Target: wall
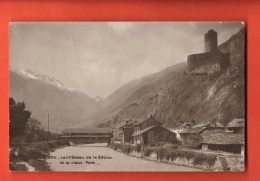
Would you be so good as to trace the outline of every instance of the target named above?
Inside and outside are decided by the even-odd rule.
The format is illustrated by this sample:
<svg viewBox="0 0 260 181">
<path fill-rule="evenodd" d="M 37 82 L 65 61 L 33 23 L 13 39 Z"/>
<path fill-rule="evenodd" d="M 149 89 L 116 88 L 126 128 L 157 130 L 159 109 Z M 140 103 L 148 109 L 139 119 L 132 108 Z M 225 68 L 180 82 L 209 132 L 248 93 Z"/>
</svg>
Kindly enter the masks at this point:
<svg viewBox="0 0 260 181">
<path fill-rule="evenodd" d="M 130 143 L 132 139 L 133 129 L 134 128 L 123 128 L 124 138 L 123 142 L 124 141 L 125 142 L 129 142 Z"/>
<path fill-rule="evenodd" d="M 204 53 L 196 54 L 189 55 L 187 58 L 188 66 L 188 71 L 194 73 L 203 74 L 212 74 L 216 72 L 220 71 L 230 66 L 230 63 L 233 69 L 237 67 L 244 67 L 245 47 L 245 31 L 242 29 L 228 40 L 222 44 L 218 46 L 218 50 Z M 205 42 L 205 50 L 206 50 L 208 46 L 208 42 Z"/>
<path fill-rule="evenodd" d="M 222 53 L 219 51 L 213 51 L 215 52 L 210 52 L 198 54 L 189 55 L 187 59 L 188 59 L 188 71 L 193 73 L 206 74 L 212 74 L 219 71 L 223 70 L 229 66 L 229 53 Z"/>
</svg>

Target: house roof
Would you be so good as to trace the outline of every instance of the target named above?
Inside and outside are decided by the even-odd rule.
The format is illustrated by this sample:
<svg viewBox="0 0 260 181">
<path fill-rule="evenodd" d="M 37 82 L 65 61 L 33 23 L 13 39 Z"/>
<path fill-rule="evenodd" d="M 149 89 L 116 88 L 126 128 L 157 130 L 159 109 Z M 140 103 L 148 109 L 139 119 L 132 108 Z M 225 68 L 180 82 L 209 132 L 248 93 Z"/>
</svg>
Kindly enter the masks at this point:
<svg viewBox="0 0 260 181">
<path fill-rule="evenodd" d="M 159 121 L 152 117 L 150 117 L 146 119 L 136 119 L 134 123 L 134 125 L 138 125 L 145 121 L 150 120 L 148 119 L 152 119 L 160 123 Z"/>
<path fill-rule="evenodd" d="M 138 132 L 133 134 L 132 136 L 137 136 L 142 134 L 150 130 L 155 127 L 157 127 L 157 125 L 153 125 L 153 126 L 148 127 Z"/>
<path fill-rule="evenodd" d="M 224 130 L 205 130 L 201 135 L 203 139 L 203 142 L 201 143 L 214 144 L 222 145 L 233 144 L 244 144 L 245 137 L 243 133 L 239 133 L 227 132 Z"/>
<path fill-rule="evenodd" d="M 200 123 L 192 127 L 193 128 L 204 127 L 209 125 L 211 123 Z"/>
<path fill-rule="evenodd" d="M 224 126 L 219 122 L 204 122 L 200 123 L 192 127 L 192 128 L 203 127 L 208 127 L 206 126 L 213 127 L 217 127 L 224 128 Z"/>
<path fill-rule="evenodd" d="M 63 135 L 65 133 L 111 133 L 111 130 L 107 128 L 69 128 L 62 131 Z"/>
<path fill-rule="evenodd" d="M 180 134 L 198 134 L 202 132 L 207 128 L 205 127 L 194 127 L 196 128 L 192 127 L 194 128 L 186 129 L 180 132 Z"/>
<path fill-rule="evenodd" d="M 245 119 L 241 118 L 237 118 L 239 119 L 234 119 L 226 126 L 229 128 L 231 128 L 234 127 L 232 128 L 237 127 L 245 127 Z"/>
</svg>

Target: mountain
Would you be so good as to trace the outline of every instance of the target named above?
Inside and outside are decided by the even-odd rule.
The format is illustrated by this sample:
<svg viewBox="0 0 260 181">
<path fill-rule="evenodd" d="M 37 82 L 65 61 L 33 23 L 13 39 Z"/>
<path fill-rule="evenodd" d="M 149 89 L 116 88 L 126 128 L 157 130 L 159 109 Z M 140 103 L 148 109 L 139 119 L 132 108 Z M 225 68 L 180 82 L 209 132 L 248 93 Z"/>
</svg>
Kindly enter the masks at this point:
<svg viewBox="0 0 260 181">
<path fill-rule="evenodd" d="M 35 73 L 30 70 L 25 71 L 21 69 L 17 68 L 10 67 L 9 72 L 9 97 L 13 97 L 17 101 L 24 101 L 26 105 L 28 110 L 32 111 L 32 117 L 36 118 L 41 121 L 44 127 L 47 128 L 47 124 L 48 114 L 50 115 L 50 131 L 56 131 L 56 126 L 59 132 L 60 131 L 65 128 L 80 125 L 83 123 L 86 125 L 88 124 L 88 117 L 98 110 L 100 106 L 98 102 L 82 92 L 74 90 L 70 88 L 65 87 L 61 82 L 52 77 L 46 75 L 42 75 Z"/>
<path fill-rule="evenodd" d="M 188 121 L 194 120 L 198 123 L 205 122 L 219 122 L 225 125 L 234 118 L 245 117 L 245 31 L 241 30 L 224 43 L 218 46 L 218 50 L 223 53 L 229 53 L 230 63 L 229 67 L 223 70 L 211 71 L 214 74 L 189 74 L 186 62 L 169 67 L 159 72 L 131 82 L 120 88 L 103 101 L 103 108 L 96 117 L 96 125 L 100 127 L 117 127 L 123 123 L 125 119 L 141 119 L 145 118 L 152 113 L 157 120 L 161 122 L 168 128 L 175 128 Z M 215 68 L 208 64 L 207 69 Z"/>
</svg>

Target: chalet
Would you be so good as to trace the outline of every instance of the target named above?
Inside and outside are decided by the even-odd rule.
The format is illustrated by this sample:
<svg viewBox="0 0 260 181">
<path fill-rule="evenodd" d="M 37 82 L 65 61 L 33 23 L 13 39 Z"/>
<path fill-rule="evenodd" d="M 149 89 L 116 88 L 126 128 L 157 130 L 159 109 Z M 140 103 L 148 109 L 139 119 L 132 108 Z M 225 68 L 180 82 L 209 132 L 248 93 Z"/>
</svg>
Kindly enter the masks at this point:
<svg viewBox="0 0 260 181">
<path fill-rule="evenodd" d="M 133 126 L 133 123 L 131 119 L 130 120 L 126 120 L 124 125 L 123 125 L 119 127 L 118 138 L 121 142 L 125 142 L 132 143 Z"/>
<path fill-rule="evenodd" d="M 245 119 L 240 118 L 238 119 L 233 119 L 227 126 L 227 130 L 231 132 L 238 133 L 243 133 L 245 129 Z"/>
<path fill-rule="evenodd" d="M 148 144 L 156 141 L 156 139 L 159 135 L 160 138 L 158 139 L 162 139 L 163 135 L 166 135 L 173 140 L 176 140 L 176 133 L 174 133 L 167 129 L 162 127 L 162 123 L 161 123 L 155 119 L 151 114 L 148 119 L 143 120 L 135 122 L 133 125 L 134 131 L 132 135 L 134 145 L 135 144 Z"/>
<path fill-rule="evenodd" d="M 244 132 L 245 128 L 245 120 L 243 119 L 234 119 L 226 126 L 226 130 L 208 130 L 204 131 L 201 135 L 203 140 L 202 143 L 202 150 L 217 150 L 221 151 L 234 153 L 239 154 L 244 154 L 244 144 L 245 136 Z"/>
<path fill-rule="evenodd" d="M 199 135 L 205 131 L 206 130 L 223 130 L 224 128 L 224 126 L 218 122 L 215 123 L 211 122 L 201 123 L 197 124 L 196 125 L 194 121 L 191 121 L 191 123 L 186 123 L 183 130 L 179 132 L 180 136 L 180 139 L 183 141 L 190 138 L 190 137 L 194 137 L 195 135 Z M 188 124 L 189 126 L 186 125 Z M 191 125 L 193 126 L 190 126 Z"/>
<path fill-rule="evenodd" d="M 74 143 L 88 143 L 107 142 L 109 143 L 113 133 L 110 129 L 106 128 L 70 128 L 62 131 L 62 138 L 70 141 Z"/>
<path fill-rule="evenodd" d="M 162 127 L 162 123 L 161 123 L 155 119 L 151 114 L 149 118 L 140 120 L 131 120 L 125 121 L 125 124 L 120 127 L 119 128 L 119 132 L 118 136 L 122 143 L 123 142 L 127 142 L 137 144 L 148 144 L 156 141 L 154 140 L 159 136 L 164 137 L 161 135 L 166 135 L 173 140 L 176 140 L 176 133 L 174 133 L 167 129 Z"/>
<path fill-rule="evenodd" d="M 227 152 L 239 154 L 244 154 L 244 140 L 245 138 L 244 133 L 240 133 L 228 132 L 224 130 L 205 130 L 201 135 L 203 139 L 201 149 L 204 150 L 216 150 Z"/>
<path fill-rule="evenodd" d="M 180 134 L 180 138 L 183 142 L 184 141 L 191 138 L 192 137 L 196 136 L 194 135 L 199 135 L 208 128 L 205 126 L 201 127 L 199 127 L 187 129 L 185 129 L 178 134 Z"/>
</svg>

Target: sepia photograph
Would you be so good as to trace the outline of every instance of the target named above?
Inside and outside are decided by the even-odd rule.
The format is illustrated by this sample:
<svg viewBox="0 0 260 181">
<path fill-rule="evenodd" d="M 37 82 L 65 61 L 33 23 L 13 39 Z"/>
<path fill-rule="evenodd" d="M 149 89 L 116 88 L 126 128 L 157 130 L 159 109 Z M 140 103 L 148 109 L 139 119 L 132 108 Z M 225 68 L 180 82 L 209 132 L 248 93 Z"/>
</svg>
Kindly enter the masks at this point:
<svg viewBox="0 0 260 181">
<path fill-rule="evenodd" d="M 130 22 L 13 22 L 9 24 L 9 171 L 28 172 L 132 172 L 245 172 L 246 164 L 246 58 L 245 54 L 246 44 L 245 22 Z"/>
</svg>

